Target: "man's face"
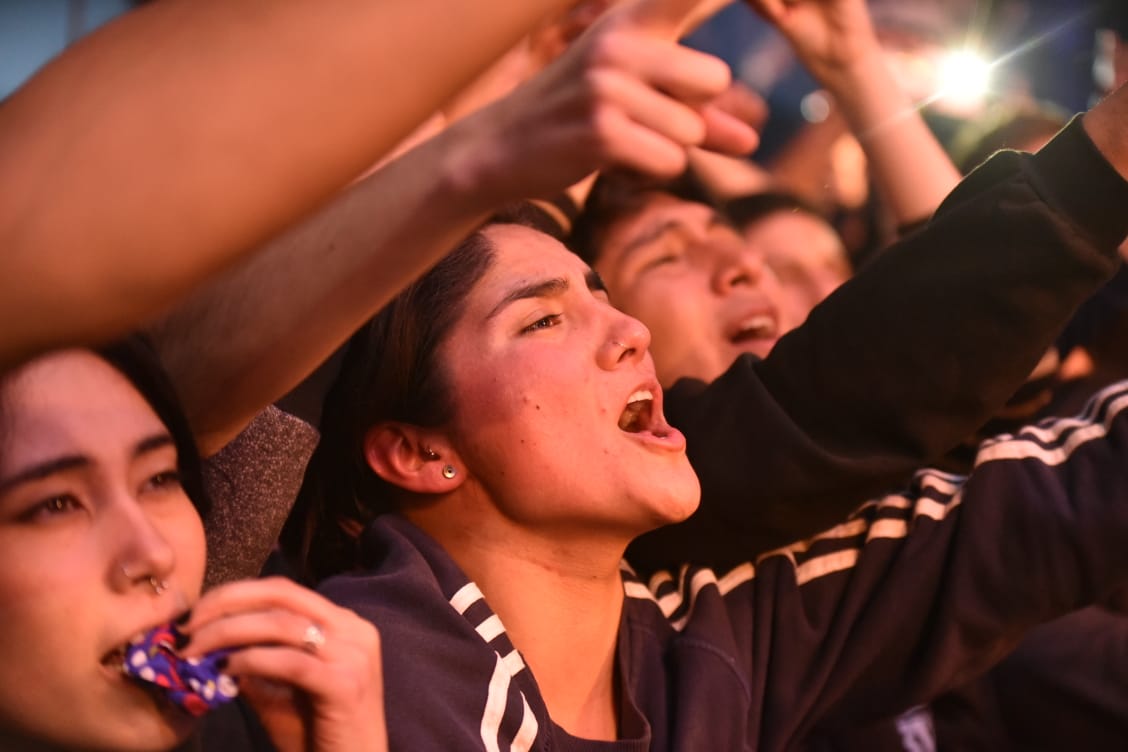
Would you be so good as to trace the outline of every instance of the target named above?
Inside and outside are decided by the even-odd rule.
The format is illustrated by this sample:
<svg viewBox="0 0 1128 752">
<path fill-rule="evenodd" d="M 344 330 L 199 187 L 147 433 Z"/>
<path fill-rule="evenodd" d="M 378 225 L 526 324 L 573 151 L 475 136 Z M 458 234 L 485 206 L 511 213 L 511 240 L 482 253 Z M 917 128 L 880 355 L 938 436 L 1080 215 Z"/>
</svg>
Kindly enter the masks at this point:
<svg viewBox="0 0 1128 752">
<path fill-rule="evenodd" d="M 752 247 L 760 250 L 779 281 L 783 294 L 783 304 L 787 312 L 785 317 L 795 325 L 802 323 L 814 307 L 850 278 L 852 274 L 848 254 L 837 232 L 827 222 L 808 213 L 780 210 L 766 215 L 743 227 L 744 240 Z"/>
<path fill-rule="evenodd" d="M 740 354 L 747 352 L 765 356 L 780 336 L 798 324 L 786 310 L 778 280 L 765 264 L 762 253 L 747 245 L 733 227 L 711 207 L 656 192 L 650 195 L 641 210 L 620 220 L 608 228 L 594 266 L 605 281 L 614 305 L 642 322 L 652 331 L 651 349 L 660 383 L 667 387 L 685 376 L 710 381 L 721 375 Z"/>
</svg>

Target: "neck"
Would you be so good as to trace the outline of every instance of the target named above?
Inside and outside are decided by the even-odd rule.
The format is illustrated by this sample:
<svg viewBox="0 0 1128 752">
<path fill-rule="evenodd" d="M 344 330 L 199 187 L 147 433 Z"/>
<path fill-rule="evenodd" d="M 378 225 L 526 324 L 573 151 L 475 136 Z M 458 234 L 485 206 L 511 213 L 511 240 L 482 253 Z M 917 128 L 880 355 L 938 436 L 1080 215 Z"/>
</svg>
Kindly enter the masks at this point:
<svg viewBox="0 0 1128 752">
<path fill-rule="evenodd" d="M 587 739 L 616 740 L 618 709 L 615 687 L 615 656 L 624 596 L 619 566 L 626 543 L 610 541 L 597 544 L 589 538 L 579 545 L 526 533 L 515 536 L 510 529 L 503 541 L 489 534 L 489 525 L 478 524 L 459 533 L 448 525 L 434 526 L 420 525 L 439 542 L 481 590 L 533 674 L 553 720 L 571 734 Z"/>
</svg>

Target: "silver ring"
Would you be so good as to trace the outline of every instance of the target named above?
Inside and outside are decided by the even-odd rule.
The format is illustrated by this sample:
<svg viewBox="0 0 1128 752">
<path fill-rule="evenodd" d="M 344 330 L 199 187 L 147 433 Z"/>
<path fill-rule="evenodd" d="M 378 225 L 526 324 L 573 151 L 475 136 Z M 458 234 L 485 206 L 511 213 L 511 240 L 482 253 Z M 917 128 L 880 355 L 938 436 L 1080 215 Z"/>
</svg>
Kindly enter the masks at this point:
<svg viewBox="0 0 1128 752">
<path fill-rule="evenodd" d="M 315 653 L 326 644 L 326 638 L 321 628 L 315 624 L 311 623 L 306 628 L 303 634 L 302 641 L 302 646 L 304 650 L 311 653 Z"/>
</svg>

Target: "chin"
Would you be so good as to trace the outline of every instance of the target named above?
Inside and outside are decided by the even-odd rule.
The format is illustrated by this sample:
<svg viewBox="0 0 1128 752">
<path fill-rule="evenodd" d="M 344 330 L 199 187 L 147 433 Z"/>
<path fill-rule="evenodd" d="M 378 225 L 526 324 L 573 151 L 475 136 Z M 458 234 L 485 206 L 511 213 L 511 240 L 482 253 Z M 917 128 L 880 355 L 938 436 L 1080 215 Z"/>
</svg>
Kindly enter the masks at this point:
<svg viewBox="0 0 1128 752">
<path fill-rule="evenodd" d="M 655 506 L 655 521 L 651 529 L 682 522 L 695 512 L 699 506 L 701 494 L 699 481 L 694 473 L 687 478 L 674 478 L 665 486 L 662 501 Z"/>
<path fill-rule="evenodd" d="M 155 698 L 147 691 L 137 687 L 139 695 L 129 710 L 116 715 L 114 726 L 105 730 L 114 737 L 114 742 L 105 747 L 125 752 L 143 752 L 173 749 L 188 739 L 198 726 L 199 720 L 176 708 L 166 701 Z"/>
</svg>

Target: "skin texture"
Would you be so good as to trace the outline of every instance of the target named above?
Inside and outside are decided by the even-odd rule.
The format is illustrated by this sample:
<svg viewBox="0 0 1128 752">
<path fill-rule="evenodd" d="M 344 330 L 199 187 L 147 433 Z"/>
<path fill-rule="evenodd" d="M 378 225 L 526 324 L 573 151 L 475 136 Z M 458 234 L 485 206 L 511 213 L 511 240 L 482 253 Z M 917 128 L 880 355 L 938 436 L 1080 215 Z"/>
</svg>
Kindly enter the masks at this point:
<svg viewBox="0 0 1128 752">
<path fill-rule="evenodd" d="M 4 249 L 2 310 L 6 321 L 20 321 L 0 335 L 0 368 L 63 343 L 96 341 L 133 327 L 322 203 L 378 159 L 548 13 L 564 8 L 564 0 L 456 3 L 428 0 L 408 4 L 245 0 L 218 3 L 166 0 L 132 10 L 70 47 L 6 101 L 0 113 L 0 244 Z"/>
<path fill-rule="evenodd" d="M 691 15 L 717 4 L 712 0 L 635 0 L 609 11 L 543 70 L 507 96 L 457 121 L 443 132 L 366 177 L 321 210 L 271 242 L 261 252 L 178 307 L 154 331 L 163 362 L 172 374 L 204 451 L 211 454 L 234 436 L 258 411 L 296 385 L 357 328 L 500 205 L 532 196 L 549 197 L 598 169 L 615 164 L 670 178 L 685 168 L 687 146 L 707 140 L 741 152 L 753 148 L 755 132 L 704 104 L 725 90 L 731 77 L 723 61 L 676 44 L 676 33 Z"/>
<path fill-rule="evenodd" d="M 649 197 L 641 210 L 615 223 L 607 232 L 595 267 L 604 278 L 616 307 L 646 322 L 653 335 L 652 351 L 660 381 L 667 386 L 683 376 L 711 380 L 723 373 L 737 356 L 747 351 L 764 357 L 782 334 L 800 323 L 786 303 L 782 287 L 759 249 L 744 242 L 738 233 L 710 207 L 657 193 Z"/>
<path fill-rule="evenodd" d="M 139 633 L 193 610 L 182 629 L 191 639 L 181 654 L 191 658 L 219 648 L 233 649 L 227 666 L 280 751 L 381 752 L 385 749 L 378 633 L 369 623 L 291 582 L 277 579 L 234 583 L 200 596 L 205 560 L 205 539 L 199 514 L 180 483 L 178 453 L 166 426 L 122 374 L 90 351 L 68 350 L 40 357 L 12 373 L 0 389 L 0 749 L 17 751 L 53 749 L 168 750 L 187 737 L 197 721 L 124 677 L 111 654 Z M 302 637 L 311 623 L 319 626 L 327 640 L 317 652 L 303 649 Z"/>
<path fill-rule="evenodd" d="M 767 264 L 774 272 L 780 283 L 786 319 L 797 325 L 805 320 L 811 309 L 843 283 L 851 277 L 851 271 L 845 249 L 837 233 L 823 220 L 802 212 L 781 211 L 772 213 L 749 224 L 742 229 L 743 236 L 750 245 L 764 254 Z"/>
<path fill-rule="evenodd" d="M 158 708 L 151 696 L 99 661 L 109 651 L 146 628 L 176 616 L 198 597 L 204 567 L 204 539 L 200 518 L 176 479 L 176 452 L 161 421 L 121 375 L 94 355 L 78 351 L 37 361 L 17 374 L 4 396 L 4 450 L 0 457 L 0 543 L 5 565 L 0 568 L 0 640 L 4 680 L 0 681 L 0 740 L 14 724 L 26 733 L 73 745 L 82 743 L 106 749 L 159 749 L 186 735 L 191 725 L 185 716 L 170 707 Z M 83 458 L 81 465 L 31 481 L 8 485 L 26 470 L 65 458 Z M 168 582 L 169 590 L 158 597 L 147 581 L 149 575 Z"/>
<path fill-rule="evenodd" d="M 585 264 L 554 240 L 526 228 L 502 224 L 488 229 L 485 236 L 498 248 L 495 262 L 468 295 L 465 312 L 439 350 L 440 369 L 457 398 L 450 424 L 432 430 L 387 421 L 371 428 L 367 440 L 368 463 L 385 479 L 419 495 L 401 512 L 442 544 L 486 596 L 536 677 L 554 720 L 576 736 L 615 739 L 617 714 L 612 691 L 612 668 L 623 595 L 619 565 L 628 540 L 653 527 L 686 518 L 699 504 L 699 485 L 685 455 L 684 437 L 665 423 L 645 326 L 610 306 Z M 633 434 L 618 427 L 629 398 L 643 388 L 654 396 L 652 418 L 644 430 Z M 444 478 L 440 470 L 448 463 L 456 469 L 454 478 Z"/>
</svg>

